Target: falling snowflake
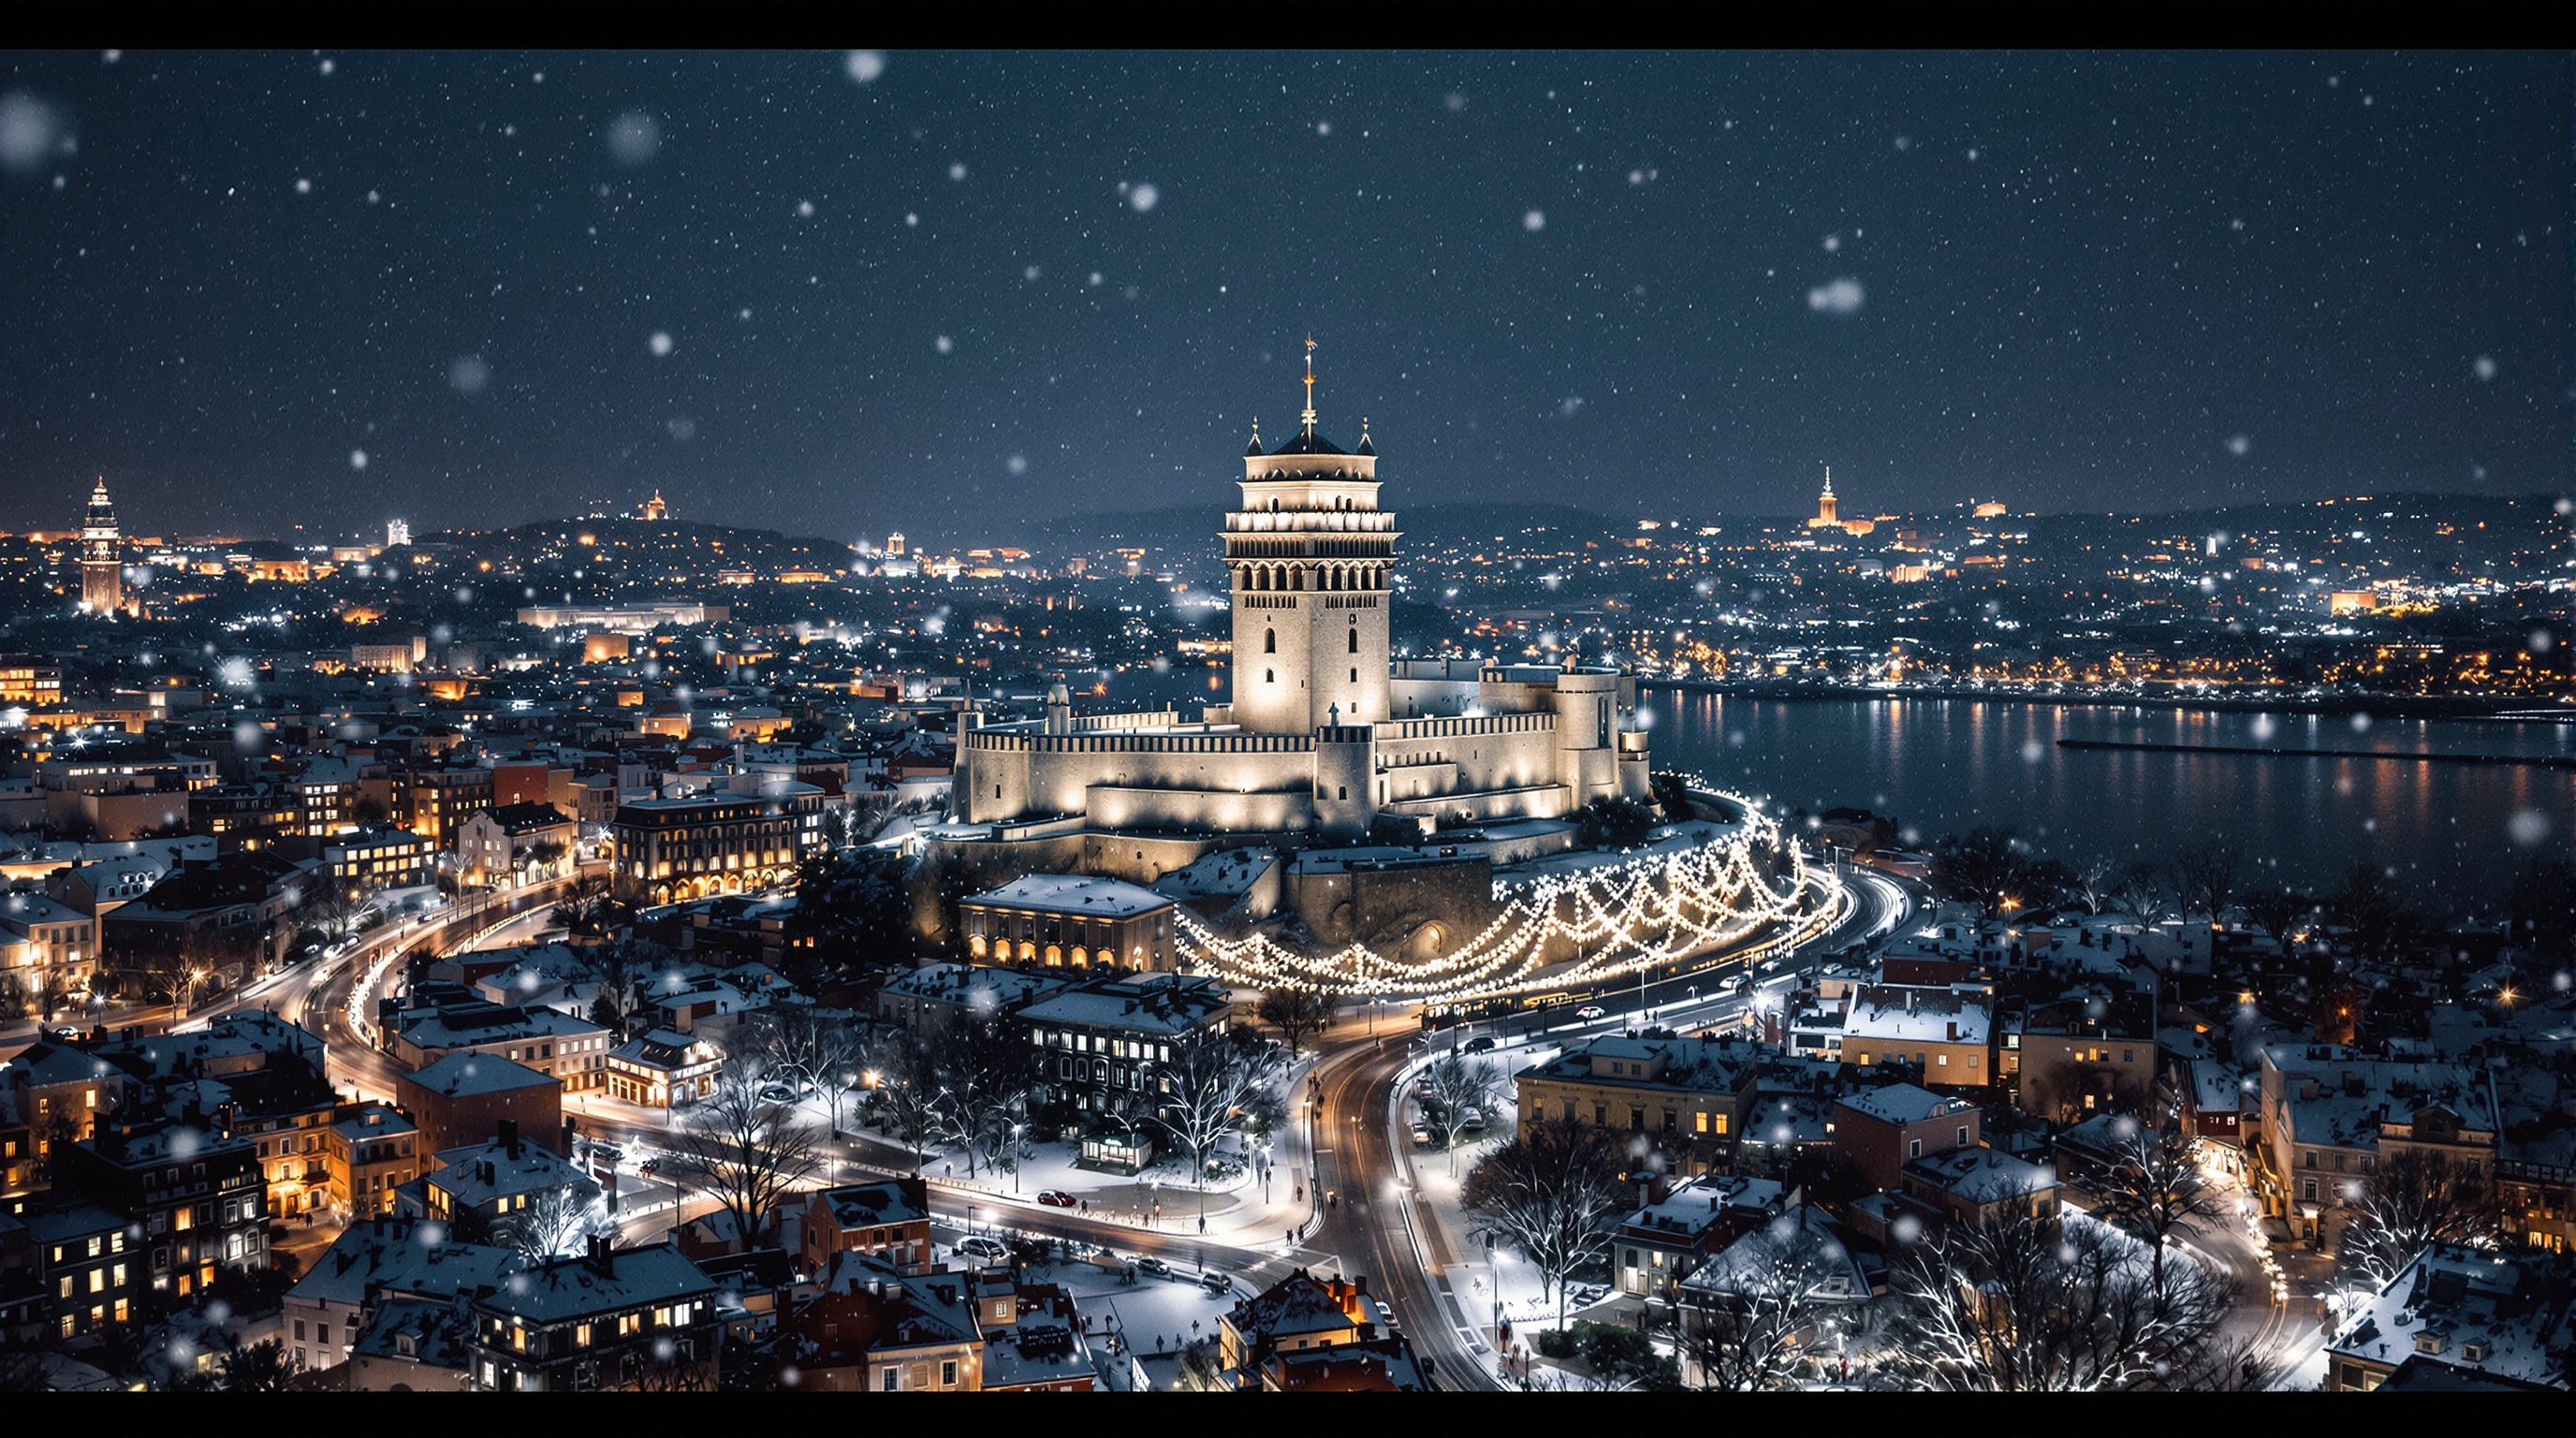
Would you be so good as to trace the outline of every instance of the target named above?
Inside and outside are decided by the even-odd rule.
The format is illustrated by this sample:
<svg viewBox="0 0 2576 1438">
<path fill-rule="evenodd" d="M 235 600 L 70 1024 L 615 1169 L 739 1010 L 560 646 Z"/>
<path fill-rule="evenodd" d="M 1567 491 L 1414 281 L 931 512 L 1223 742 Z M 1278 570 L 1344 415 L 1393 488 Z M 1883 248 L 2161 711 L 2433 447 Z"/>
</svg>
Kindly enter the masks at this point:
<svg viewBox="0 0 2576 1438">
<path fill-rule="evenodd" d="M 488 364 L 477 354 L 467 354 L 454 360 L 449 367 L 448 376 L 452 387 L 462 394 L 471 395 L 479 394 L 489 382 L 490 372 Z"/>
<path fill-rule="evenodd" d="M 327 77 L 335 73 L 336 63 L 332 58 L 325 58 L 319 61 L 318 69 L 320 74 Z"/>
<path fill-rule="evenodd" d="M 934 347 L 939 354 L 947 355 L 953 352 L 954 345 L 950 336 L 940 335 L 935 338 Z"/>
<path fill-rule="evenodd" d="M 2020 755 L 2024 762 L 2035 765 L 2043 762 L 2047 754 L 2047 748 L 2039 738 L 2032 738 L 2025 741 L 2020 747 Z"/>
<path fill-rule="evenodd" d="M 1838 235 L 1829 234 L 1822 239 L 1822 248 L 1829 253 L 1839 252 L 1842 242 Z"/>
<path fill-rule="evenodd" d="M 2517 811 L 2508 822 L 2508 830 L 2515 844 L 2525 847 L 2536 846 L 2548 835 L 2551 825 L 2547 815 L 2535 808 Z"/>
<path fill-rule="evenodd" d="M 800 218 L 811 218 L 815 212 L 815 208 L 810 200 L 800 200 L 797 205 L 797 213 Z"/>
<path fill-rule="evenodd" d="M 1820 312 L 1838 315 L 1849 315 L 1859 312 L 1865 301 L 1865 293 L 1861 284 L 1855 278 L 1843 277 L 1809 290 L 1808 299 L 1811 309 Z"/>
<path fill-rule="evenodd" d="M 1139 213 L 1151 211 L 1159 201 L 1159 191 L 1157 186 L 1149 182 L 1139 182 L 1129 187 L 1127 196 L 1129 204 Z"/>
<path fill-rule="evenodd" d="M 2250 452 L 2251 445 L 2249 437 L 2241 433 L 2229 437 L 2225 442 L 2225 447 L 2232 456 L 2243 457 Z"/>
<path fill-rule="evenodd" d="M 348 462 L 354 470 L 363 470 L 367 467 L 369 460 L 367 453 L 362 449 L 354 449 L 350 452 Z"/>
<path fill-rule="evenodd" d="M 1535 232 L 1542 230 L 1547 221 L 1542 211 L 1533 208 L 1524 214 L 1522 222 L 1526 231 Z"/>
<path fill-rule="evenodd" d="M 844 69 L 849 78 L 856 83 L 863 85 L 871 84 L 881 76 L 885 67 L 885 57 L 880 50 L 853 50 L 846 53 Z"/>
<path fill-rule="evenodd" d="M 2497 365 L 2490 356 L 2480 355 L 2474 361 L 2472 367 L 2475 377 L 2481 381 L 2491 381 L 2496 377 Z"/>
<path fill-rule="evenodd" d="M 631 111 L 620 115 L 609 124 L 603 137 L 613 159 L 619 164 L 630 168 L 642 166 L 655 158 L 661 141 L 661 130 L 658 120 L 651 114 L 641 111 Z"/>
<path fill-rule="evenodd" d="M 656 331 L 649 337 L 648 346 L 652 354 L 658 357 L 667 356 L 672 352 L 674 346 L 672 338 L 666 332 Z"/>
<path fill-rule="evenodd" d="M 1025 456 L 1013 453 L 1006 461 L 1006 467 L 1009 473 L 1015 476 L 1024 474 L 1029 466 Z"/>
<path fill-rule="evenodd" d="M 52 105 L 22 91 L 0 98 L 0 166 L 18 174 L 31 174 L 42 168 L 48 158 L 68 143 L 67 124 L 61 112 Z"/>
</svg>

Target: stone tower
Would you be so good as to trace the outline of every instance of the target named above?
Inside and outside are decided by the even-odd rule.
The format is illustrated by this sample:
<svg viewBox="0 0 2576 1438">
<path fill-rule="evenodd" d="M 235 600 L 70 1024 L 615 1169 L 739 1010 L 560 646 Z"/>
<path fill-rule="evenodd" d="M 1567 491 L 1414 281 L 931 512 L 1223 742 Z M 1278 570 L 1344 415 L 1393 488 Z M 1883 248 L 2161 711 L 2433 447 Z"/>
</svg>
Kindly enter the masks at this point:
<svg viewBox="0 0 2576 1438">
<path fill-rule="evenodd" d="M 1250 733 L 1307 734 L 1326 724 L 1368 724 L 1389 718 L 1389 593 L 1396 531 L 1394 514 L 1379 509 L 1374 451 L 1365 426 L 1356 451 L 1344 451 L 1318 434 L 1314 404 L 1313 340 L 1309 339 L 1301 431 L 1278 449 L 1264 453 L 1257 425 L 1244 457 L 1241 510 L 1227 515 L 1223 538 L 1232 594 L 1233 634 L 1232 720 Z"/>
<path fill-rule="evenodd" d="M 100 475 L 89 498 L 83 523 L 81 548 L 82 604 L 89 613 L 114 614 L 123 608 L 121 537 L 104 478 Z"/>
</svg>

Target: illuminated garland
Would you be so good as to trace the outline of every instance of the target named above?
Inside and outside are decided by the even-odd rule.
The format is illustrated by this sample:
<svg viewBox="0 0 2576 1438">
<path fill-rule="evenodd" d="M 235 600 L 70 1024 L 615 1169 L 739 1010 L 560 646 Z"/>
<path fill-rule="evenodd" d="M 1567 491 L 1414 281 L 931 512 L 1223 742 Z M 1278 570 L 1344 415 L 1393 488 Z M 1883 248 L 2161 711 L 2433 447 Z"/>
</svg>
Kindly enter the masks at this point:
<svg viewBox="0 0 2576 1438">
<path fill-rule="evenodd" d="M 1478 935 L 1445 954 L 1417 959 L 1386 955 L 1357 942 L 1326 954 L 1302 953 L 1258 933 L 1243 940 L 1225 940 L 1183 910 L 1177 918 L 1184 964 L 1242 986 L 1356 996 L 1463 1001 L 1587 987 L 1712 954 L 1745 964 L 1809 941 L 1846 917 L 1854 899 L 1829 869 L 1810 868 L 1802 851 L 1747 799 L 1694 782 L 1692 791 L 1724 799 L 1742 811 L 1741 821 L 1676 823 L 1655 843 L 1613 861 L 1552 872 L 1498 874 L 1492 895 L 1503 911 Z M 1765 873 L 1754 856 L 1758 848 L 1787 854 L 1791 872 L 1777 879 Z M 1579 957 L 1551 962 L 1544 957 L 1552 940 L 1571 940 Z M 1701 829 L 1719 830 L 1703 843 L 1688 836 Z"/>
</svg>

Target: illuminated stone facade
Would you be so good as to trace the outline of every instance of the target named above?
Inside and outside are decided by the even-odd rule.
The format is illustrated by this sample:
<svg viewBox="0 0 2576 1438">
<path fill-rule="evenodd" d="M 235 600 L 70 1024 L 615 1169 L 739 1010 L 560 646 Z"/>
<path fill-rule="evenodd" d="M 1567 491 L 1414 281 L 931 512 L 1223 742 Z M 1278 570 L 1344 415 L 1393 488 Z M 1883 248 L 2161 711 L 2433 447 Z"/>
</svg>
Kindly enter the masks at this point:
<svg viewBox="0 0 2576 1438">
<path fill-rule="evenodd" d="M 1310 367 L 1304 425 L 1290 442 L 1264 452 L 1257 431 L 1245 457 L 1239 509 L 1226 515 L 1222 539 L 1232 598 L 1233 702 L 1208 706 L 1194 722 L 1174 712 L 1076 717 L 1062 688 L 1050 694 L 1042 720 L 976 725 L 962 737 L 954 792 L 958 817 L 969 824 L 1010 826 L 1077 819 L 1085 829 L 1363 836 L 1382 814 L 1403 817 L 1424 833 L 1443 825 L 1561 816 L 1601 797 L 1648 798 L 1648 743 L 1636 720 L 1636 679 L 1614 668 L 1486 665 L 1472 690 L 1450 680 L 1397 677 L 1390 671 L 1389 614 L 1398 533 L 1393 513 L 1380 508 L 1375 448 L 1365 431 L 1356 450 L 1343 450 L 1315 430 Z"/>
</svg>

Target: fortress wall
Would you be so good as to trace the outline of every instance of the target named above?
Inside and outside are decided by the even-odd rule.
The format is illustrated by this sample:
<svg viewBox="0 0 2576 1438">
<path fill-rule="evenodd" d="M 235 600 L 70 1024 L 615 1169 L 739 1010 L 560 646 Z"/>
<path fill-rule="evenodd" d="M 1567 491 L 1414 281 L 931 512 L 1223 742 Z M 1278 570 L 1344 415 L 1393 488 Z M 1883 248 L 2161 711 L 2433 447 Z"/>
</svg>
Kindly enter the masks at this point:
<svg viewBox="0 0 2576 1438">
<path fill-rule="evenodd" d="M 1207 829 L 1236 834 L 1304 830 L 1314 823 L 1314 800 L 1302 782 L 1295 788 L 1242 791 L 1093 784 L 1084 793 L 1089 822 L 1101 828 Z"/>
<path fill-rule="evenodd" d="M 1092 833 L 1081 836 L 1079 869 L 1067 870 L 1115 878 L 1145 886 L 1218 850 L 1242 846 L 1244 836 L 1159 836 Z"/>
<path fill-rule="evenodd" d="M 1290 874 L 1287 883 L 1287 902 L 1323 945 L 1334 948 L 1357 940 L 1382 953 L 1403 952 L 1427 957 L 1434 952 L 1446 953 L 1483 930 L 1495 916 L 1490 862 L 1478 855 L 1443 863 L 1405 864 L 1381 870 L 1329 871 Z"/>
</svg>

